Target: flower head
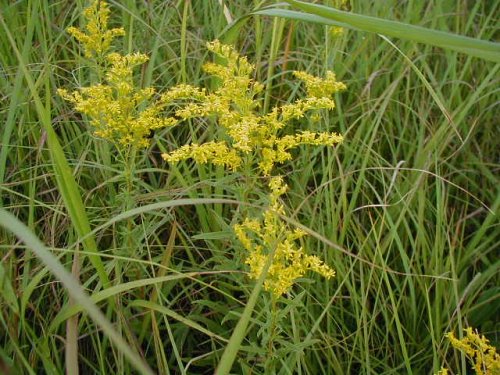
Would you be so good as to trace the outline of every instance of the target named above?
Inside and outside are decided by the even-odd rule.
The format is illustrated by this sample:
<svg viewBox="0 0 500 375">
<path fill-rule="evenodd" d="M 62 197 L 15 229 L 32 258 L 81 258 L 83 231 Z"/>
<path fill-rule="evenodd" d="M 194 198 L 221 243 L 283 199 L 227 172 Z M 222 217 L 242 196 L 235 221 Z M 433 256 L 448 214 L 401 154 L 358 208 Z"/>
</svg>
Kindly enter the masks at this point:
<svg viewBox="0 0 500 375">
<path fill-rule="evenodd" d="M 464 330 L 466 332 L 466 336 L 461 339 L 457 339 L 452 332 L 448 333 L 446 336 L 454 347 L 462 352 L 467 356 L 474 368 L 477 375 L 489 375 L 500 374 L 500 355 L 496 352 L 496 348 L 490 345 L 488 339 L 484 336 L 480 334 L 476 331 L 469 327 Z"/>
<path fill-rule="evenodd" d="M 108 4 L 104 1 L 94 0 L 90 6 L 84 10 L 83 14 L 87 21 L 85 28 L 86 32 L 74 27 L 70 27 L 66 30 L 79 41 L 83 45 L 85 56 L 89 58 L 100 57 L 107 53 L 110 48 L 113 38 L 125 35 L 125 32 L 123 28 L 118 28 L 108 29 L 108 22 L 110 10 Z"/>
<path fill-rule="evenodd" d="M 268 176 L 276 164 L 283 163 L 293 157 L 290 151 L 300 145 L 331 146 L 342 141 L 342 137 L 335 133 L 316 133 L 305 131 L 297 134 L 280 137 L 279 133 L 290 121 L 300 119 L 309 111 L 322 109 L 331 110 L 335 105 L 332 95 L 336 92 L 345 89 L 345 85 L 337 80 L 333 72 L 327 72 L 326 78 L 315 77 L 305 72 L 295 72 L 295 76 L 304 81 L 307 92 L 307 97 L 286 105 L 274 107 L 268 114 L 259 113 L 259 102 L 257 95 L 262 91 L 263 85 L 251 78 L 254 68 L 247 58 L 239 55 L 232 46 L 222 44 L 218 41 L 207 43 L 207 48 L 217 56 L 218 62 L 204 64 L 204 70 L 220 80 L 219 86 L 211 92 L 186 85 L 175 86 L 163 95 L 172 102 L 182 100 L 188 102 L 175 111 L 176 117 L 182 120 L 200 117 L 214 117 L 224 134 L 223 138 L 227 148 L 243 159 L 245 154 L 253 154 L 252 159 L 261 175 Z M 164 154 L 164 158 L 170 162 L 181 159 Z M 234 170 L 236 164 L 224 163 Z M 182 154 L 188 156 L 185 148 Z"/>
<path fill-rule="evenodd" d="M 58 93 L 66 100 L 74 104 L 76 110 L 90 118 L 90 123 L 94 128 L 94 135 L 115 142 L 122 146 L 131 146 L 145 147 L 149 145 L 149 136 L 151 131 L 176 124 L 177 120 L 173 118 L 163 116 L 163 110 L 166 104 L 160 100 L 153 100 L 154 88 L 139 88 L 134 84 L 133 75 L 133 68 L 147 61 L 149 57 L 139 53 L 124 55 L 112 53 L 106 56 L 110 66 L 107 70 L 105 76 L 105 83 L 81 88 L 77 91 L 70 93 L 63 89 L 59 89 Z"/>
<path fill-rule="evenodd" d="M 135 53 L 124 55 L 117 53 L 108 53 L 114 36 L 125 34 L 122 28 L 107 30 L 107 24 L 110 10 L 106 2 L 95 0 L 89 8 L 85 9 L 84 14 L 87 20 L 86 33 L 72 27 L 67 30 L 78 39 L 83 45 L 86 56 L 96 60 L 104 74 L 103 82 L 87 87 L 83 87 L 71 93 L 63 89 L 58 90 L 59 95 L 64 99 L 72 103 L 77 111 L 89 117 L 95 135 L 113 142 L 122 147 L 130 146 L 145 147 L 149 145 L 149 136 L 153 130 L 176 124 L 178 119 L 164 116 L 163 112 L 168 102 L 164 98 L 154 99 L 155 91 L 152 87 L 139 88 L 134 81 L 134 69 L 148 61 L 148 56 L 140 53 Z"/>
<path fill-rule="evenodd" d="M 250 277 L 258 279 L 263 271 L 270 256 L 272 260 L 264 284 L 264 289 L 278 297 L 289 291 L 292 286 L 297 279 L 304 276 L 309 271 L 313 271 L 329 279 L 335 275 L 334 271 L 316 256 L 306 254 L 303 248 L 297 245 L 297 241 L 307 233 L 299 229 L 290 230 L 280 216 L 286 213 L 278 198 L 286 192 L 287 187 L 284 183 L 282 177 L 278 176 L 271 179 L 269 185 L 271 191 L 269 195 L 270 205 L 261 218 L 257 219 L 245 219 L 243 223 L 233 226 L 236 236 L 248 253 L 245 263 L 250 267 Z"/>
</svg>

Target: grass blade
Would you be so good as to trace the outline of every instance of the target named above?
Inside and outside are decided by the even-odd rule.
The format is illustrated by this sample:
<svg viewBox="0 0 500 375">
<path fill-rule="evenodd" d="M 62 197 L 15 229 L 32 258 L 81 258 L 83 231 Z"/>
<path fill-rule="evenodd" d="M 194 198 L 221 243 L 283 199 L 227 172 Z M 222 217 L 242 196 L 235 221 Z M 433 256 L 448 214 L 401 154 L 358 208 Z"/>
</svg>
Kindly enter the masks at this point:
<svg viewBox="0 0 500 375">
<path fill-rule="evenodd" d="M 322 22 L 321 18 L 339 23 L 355 29 L 376 33 L 440 47 L 460 52 L 473 56 L 496 62 L 500 62 L 500 44 L 496 43 L 435 30 L 400 22 L 382 19 L 343 11 L 322 5 L 312 4 L 300 1 L 292 0 L 286 0 L 289 4 L 294 6 L 307 13 L 292 12 L 288 10 L 272 7 L 255 12 L 254 14 L 258 14 L 297 19 L 309 22 L 316 22 L 330 24 L 332 23 Z M 311 17 L 311 14 L 321 17 L 319 18 Z"/>
<path fill-rule="evenodd" d="M 47 135 L 47 140 L 58 187 L 75 229 L 80 238 L 84 238 L 82 242 L 85 250 L 94 253 L 98 252 L 94 237 L 88 235 L 90 232 L 90 227 L 84 205 L 79 192 L 79 187 L 73 176 L 62 147 L 52 126 L 50 112 L 43 103 L 37 91 L 32 77 L 27 67 L 25 59 L 18 49 L 10 31 L 1 14 L 0 15 L 0 22 L 11 44 L 11 47 L 18 59 L 20 69 L 23 73 L 34 102 L 39 119 Z M 109 286 L 109 278 L 100 259 L 96 254 L 88 257 L 95 268 L 100 280 L 104 287 Z"/>
<path fill-rule="evenodd" d="M 70 297 L 83 306 L 88 314 L 110 339 L 116 346 L 130 361 L 133 366 L 142 374 L 153 374 L 150 368 L 143 361 L 140 356 L 129 347 L 125 341 L 114 329 L 112 325 L 84 291 L 78 282 L 61 264 L 29 229 L 13 215 L 4 209 L 0 209 L 0 225 L 4 227 L 11 232 L 28 246 L 47 267 L 61 282 L 66 288 Z"/>
</svg>

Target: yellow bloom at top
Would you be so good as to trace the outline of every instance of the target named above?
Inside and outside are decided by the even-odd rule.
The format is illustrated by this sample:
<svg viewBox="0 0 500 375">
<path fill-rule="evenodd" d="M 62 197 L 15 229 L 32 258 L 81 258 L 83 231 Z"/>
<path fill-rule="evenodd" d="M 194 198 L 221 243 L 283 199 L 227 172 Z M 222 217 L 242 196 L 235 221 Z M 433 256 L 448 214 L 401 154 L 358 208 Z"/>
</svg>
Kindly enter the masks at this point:
<svg viewBox="0 0 500 375">
<path fill-rule="evenodd" d="M 293 135 L 282 137 L 277 133 L 293 120 L 300 120 L 308 111 L 324 109 L 329 110 L 334 108 L 333 94 L 346 88 L 345 84 L 337 81 L 334 72 L 327 72 L 325 78 L 316 77 L 304 72 L 295 72 L 295 76 L 305 82 L 307 97 L 282 106 L 276 106 L 267 114 L 260 113 L 258 94 L 262 92 L 263 85 L 251 78 L 254 68 L 247 58 L 238 54 L 232 46 L 222 44 L 218 41 L 207 43 L 207 48 L 218 56 L 218 63 L 206 63 L 203 70 L 219 79 L 219 86 L 211 92 L 187 85 L 178 85 L 162 95 L 170 101 L 184 101 L 174 115 L 181 120 L 203 117 L 213 117 L 222 131 L 222 138 L 217 140 L 219 145 L 223 142 L 226 149 L 234 151 L 242 161 L 247 153 L 254 156 L 245 160 L 252 160 L 260 174 L 268 177 L 276 164 L 282 163 L 292 158 L 290 151 L 300 145 L 332 146 L 342 141 L 342 137 L 335 133 L 315 133 L 307 131 Z M 182 152 L 173 151 L 174 157 L 170 157 L 168 153 L 163 155 L 164 159 L 171 162 L 187 159 L 197 159 L 184 148 Z M 224 163 L 234 170 L 236 164 Z"/>
<path fill-rule="evenodd" d="M 94 0 L 92 4 L 87 8 L 85 9 L 83 13 L 87 21 L 85 28 L 86 32 L 83 32 L 79 29 L 74 27 L 70 27 L 66 30 L 81 43 L 83 44 L 85 56 L 91 58 L 100 57 L 107 53 L 110 48 L 113 38 L 117 36 L 122 36 L 126 34 L 123 28 L 118 28 L 108 29 L 108 22 L 110 10 L 108 4 L 104 1 Z"/>
<path fill-rule="evenodd" d="M 113 38 L 118 35 L 124 35 L 124 30 L 120 28 L 108 30 L 107 25 L 110 11 L 106 2 L 95 0 L 90 7 L 84 10 L 84 15 L 87 20 L 86 33 L 74 28 L 69 28 L 68 32 L 83 44 L 84 52 L 87 57 L 95 59 L 103 75 L 101 83 L 87 87 L 82 87 L 72 93 L 62 89 L 57 90 L 60 96 L 74 105 L 75 110 L 89 117 L 89 122 L 93 126 L 95 135 L 113 142 L 120 147 L 134 146 L 139 147 L 145 147 L 149 145 L 149 136 L 153 130 L 176 124 L 178 120 L 164 115 L 164 110 L 168 102 L 162 97 L 154 99 L 155 91 L 152 87 L 141 88 L 134 83 L 134 68 L 148 61 L 148 56 L 141 53 L 133 53 L 125 55 L 109 52 Z"/>
<path fill-rule="evenodd" d="M 122 146 L 148 147 L 149 143 L 148 137 L 151 131 L 176 124 L 178 120 L 162 115 L 166 103 L 160 100 L 152 100 L 155 91 L 151 88 L 137 88 L 133 81 L 133 68 L 148 60 L 147 56 L 139 53 L 124 55 L 113 53 L 106 56 L 110 65 L 105 74 L 106 83 L 81 88 L 77 91 L 70 93 L 63 89 L 59 89 L 58 93 L 66 100 L 74 104 L 76 110 L 88 116 L 96 136 L 110 140 Z M 143 108 L 143 103 L 149 104 Z"/>
</svg>

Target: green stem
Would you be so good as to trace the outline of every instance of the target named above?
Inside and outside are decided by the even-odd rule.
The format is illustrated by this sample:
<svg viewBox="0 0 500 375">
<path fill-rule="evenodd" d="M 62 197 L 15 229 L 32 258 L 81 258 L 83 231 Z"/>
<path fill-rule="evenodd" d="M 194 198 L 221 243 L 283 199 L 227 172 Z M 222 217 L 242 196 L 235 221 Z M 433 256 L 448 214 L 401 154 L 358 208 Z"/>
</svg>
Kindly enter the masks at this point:
<svg viewBox="0 0 500 375">
<path fill-rule="evenodd" d="M 277 323 L 277 299 L 274 293 L 271 293 L 271 323 L 269 327 L 269 339 L 267 347 L 267 355 L 265 367 L 265 373 L 274 373 L 274 368 L 273 370 L 274 364 L 273 356 L 274 350 L 274 338 L 276 333 Z"/>
<path fill-rule="evenodd" d="M 265 95 L 264 100 L 263 113 L 268 113 L 269 109 L 272 88 L 273 86 L 274 66 L 276 59 L 279 47 L 281 36 L 283 30 L 284 24 L 284 19 L 275 18 L 273 22 L 272 38 L 268 63 L 267 77 L 266 82 Z"/>
<path fill-rule="evenodd" d="M 242 342 L 246 335 L 246 331 L 252 314 L 260 293 L 263 284 L 273 260 L 275 249 L 274 248 L 268 259 L 266 264 L 251 294 L 247 304 L 240 319 L 237 324 L 232 334 L 220 361 L 215 373 L 217 375 L 224 375 L 229 374 L 233 364 Z"/>
</svg>

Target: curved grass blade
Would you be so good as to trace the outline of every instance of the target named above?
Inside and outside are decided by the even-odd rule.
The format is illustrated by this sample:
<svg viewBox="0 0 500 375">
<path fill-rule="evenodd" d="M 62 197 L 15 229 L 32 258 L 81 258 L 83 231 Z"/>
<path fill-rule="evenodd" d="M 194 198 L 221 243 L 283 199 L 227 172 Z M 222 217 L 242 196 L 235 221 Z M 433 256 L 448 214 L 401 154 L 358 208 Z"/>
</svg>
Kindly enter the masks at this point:
<svg viewBox="0 0 500 375">
<path fill-rule="evenodd" d="M 182 323 L 187 326 L 200 332 L 212 338 L 225 342 L 229 341 L 221 336 L 205 328 L 196 322 L 185 317 L 166 307 L 150 301 L 140 300 L 133 300 L 129 305 L 129 307 L 138 307 L 151 310 L 167 316 Z"/>
<path fill-rule="evenodd" d="M 67 290 L 69 296 L 84 307 L 86 312 L 103 331 L 116 346 L 129 360 L 132 365 L 142 374 L 153 374 L 152 370 L 148 366 L 137 353 L 132 350 L 122 337 L 115 330 L 112 325 L 98 308 L 92 301 L 75 278 L 67 271 L 57 259 L 29 229 L 13 215 L 4 209 L 0 209 L 0 224 L 26 244 L 46 266 L 61 282 Z"/>
<path fill-rule="evenodd" d="M 307 13 L 295 12 L 281 8 L 271 7 L 256 11 L 252 14 L 267 15 L 277 17 L 291 18 L 308 22 L 312 22 L 339 25 L 340 22 L 350 28 L 381 34 L 435 46 L 452 50 L 495 62 L 500 62 L 500 43 L 496 43 L 445 32 L 430 29 L 405 23 L 347 12 L 321 5 L 313 4 L 295 0 L 286 0 L 287 3 L 294 6 Z M 329 21 L 325 22 L 322 18 Z"/>
<path fill-rule="evenodd" d="M 109 279 L 100 258 L 97 255 L 98 252 L 94 237 L 89 235 L 90 231 L 90 226 L 84 205 L 81 197 L 79 193 L 79 187 L 73 176 L 63 149 L 55 132 L 52 126 L 50 110 L 44 105 L 36 88 L 35 82 L 29 71 L 24 57 L 18 49 L 11 33 L 0 12 L 0 22 L 11 45 L 11 47 L 18 60 L 20 70 L 23 74 L 28 87 L 33 99 L 38 117 L 47 135 L 47 139 L 48 147 L 53 164 L 57 185 L 76 232 L 80 238 L 83 238 L 82 242 L 85 250 L 96 255 L 88 256 L 97 273 L 103 286 L 106 287 L 109 285 Z M 47 92 L 47 97 L 50 97 L 50 92 Z"/>
<path fill-rule="evenodd" d="M 200 274 L 196 272 L 191 272 L 191 273 L 171 275 L 153 278 L 137 280 L 125 283 L 122 283 L 100 291 L 89 297 L 94 304 L 96 304 L 104 300 L 122 293 L 128 292 L 134 289 L 156 284 L 160 284 L 165 282 L 178 280 L 186 278 L 192 278 Z M 84 311 L 84 306 L 79 304 L 77 305 L 70 305 L 68 304 L 62 308 L 49 327 L 48 332 L 54 332 L 62 322 L 80 312 Z"/>
</svg>

